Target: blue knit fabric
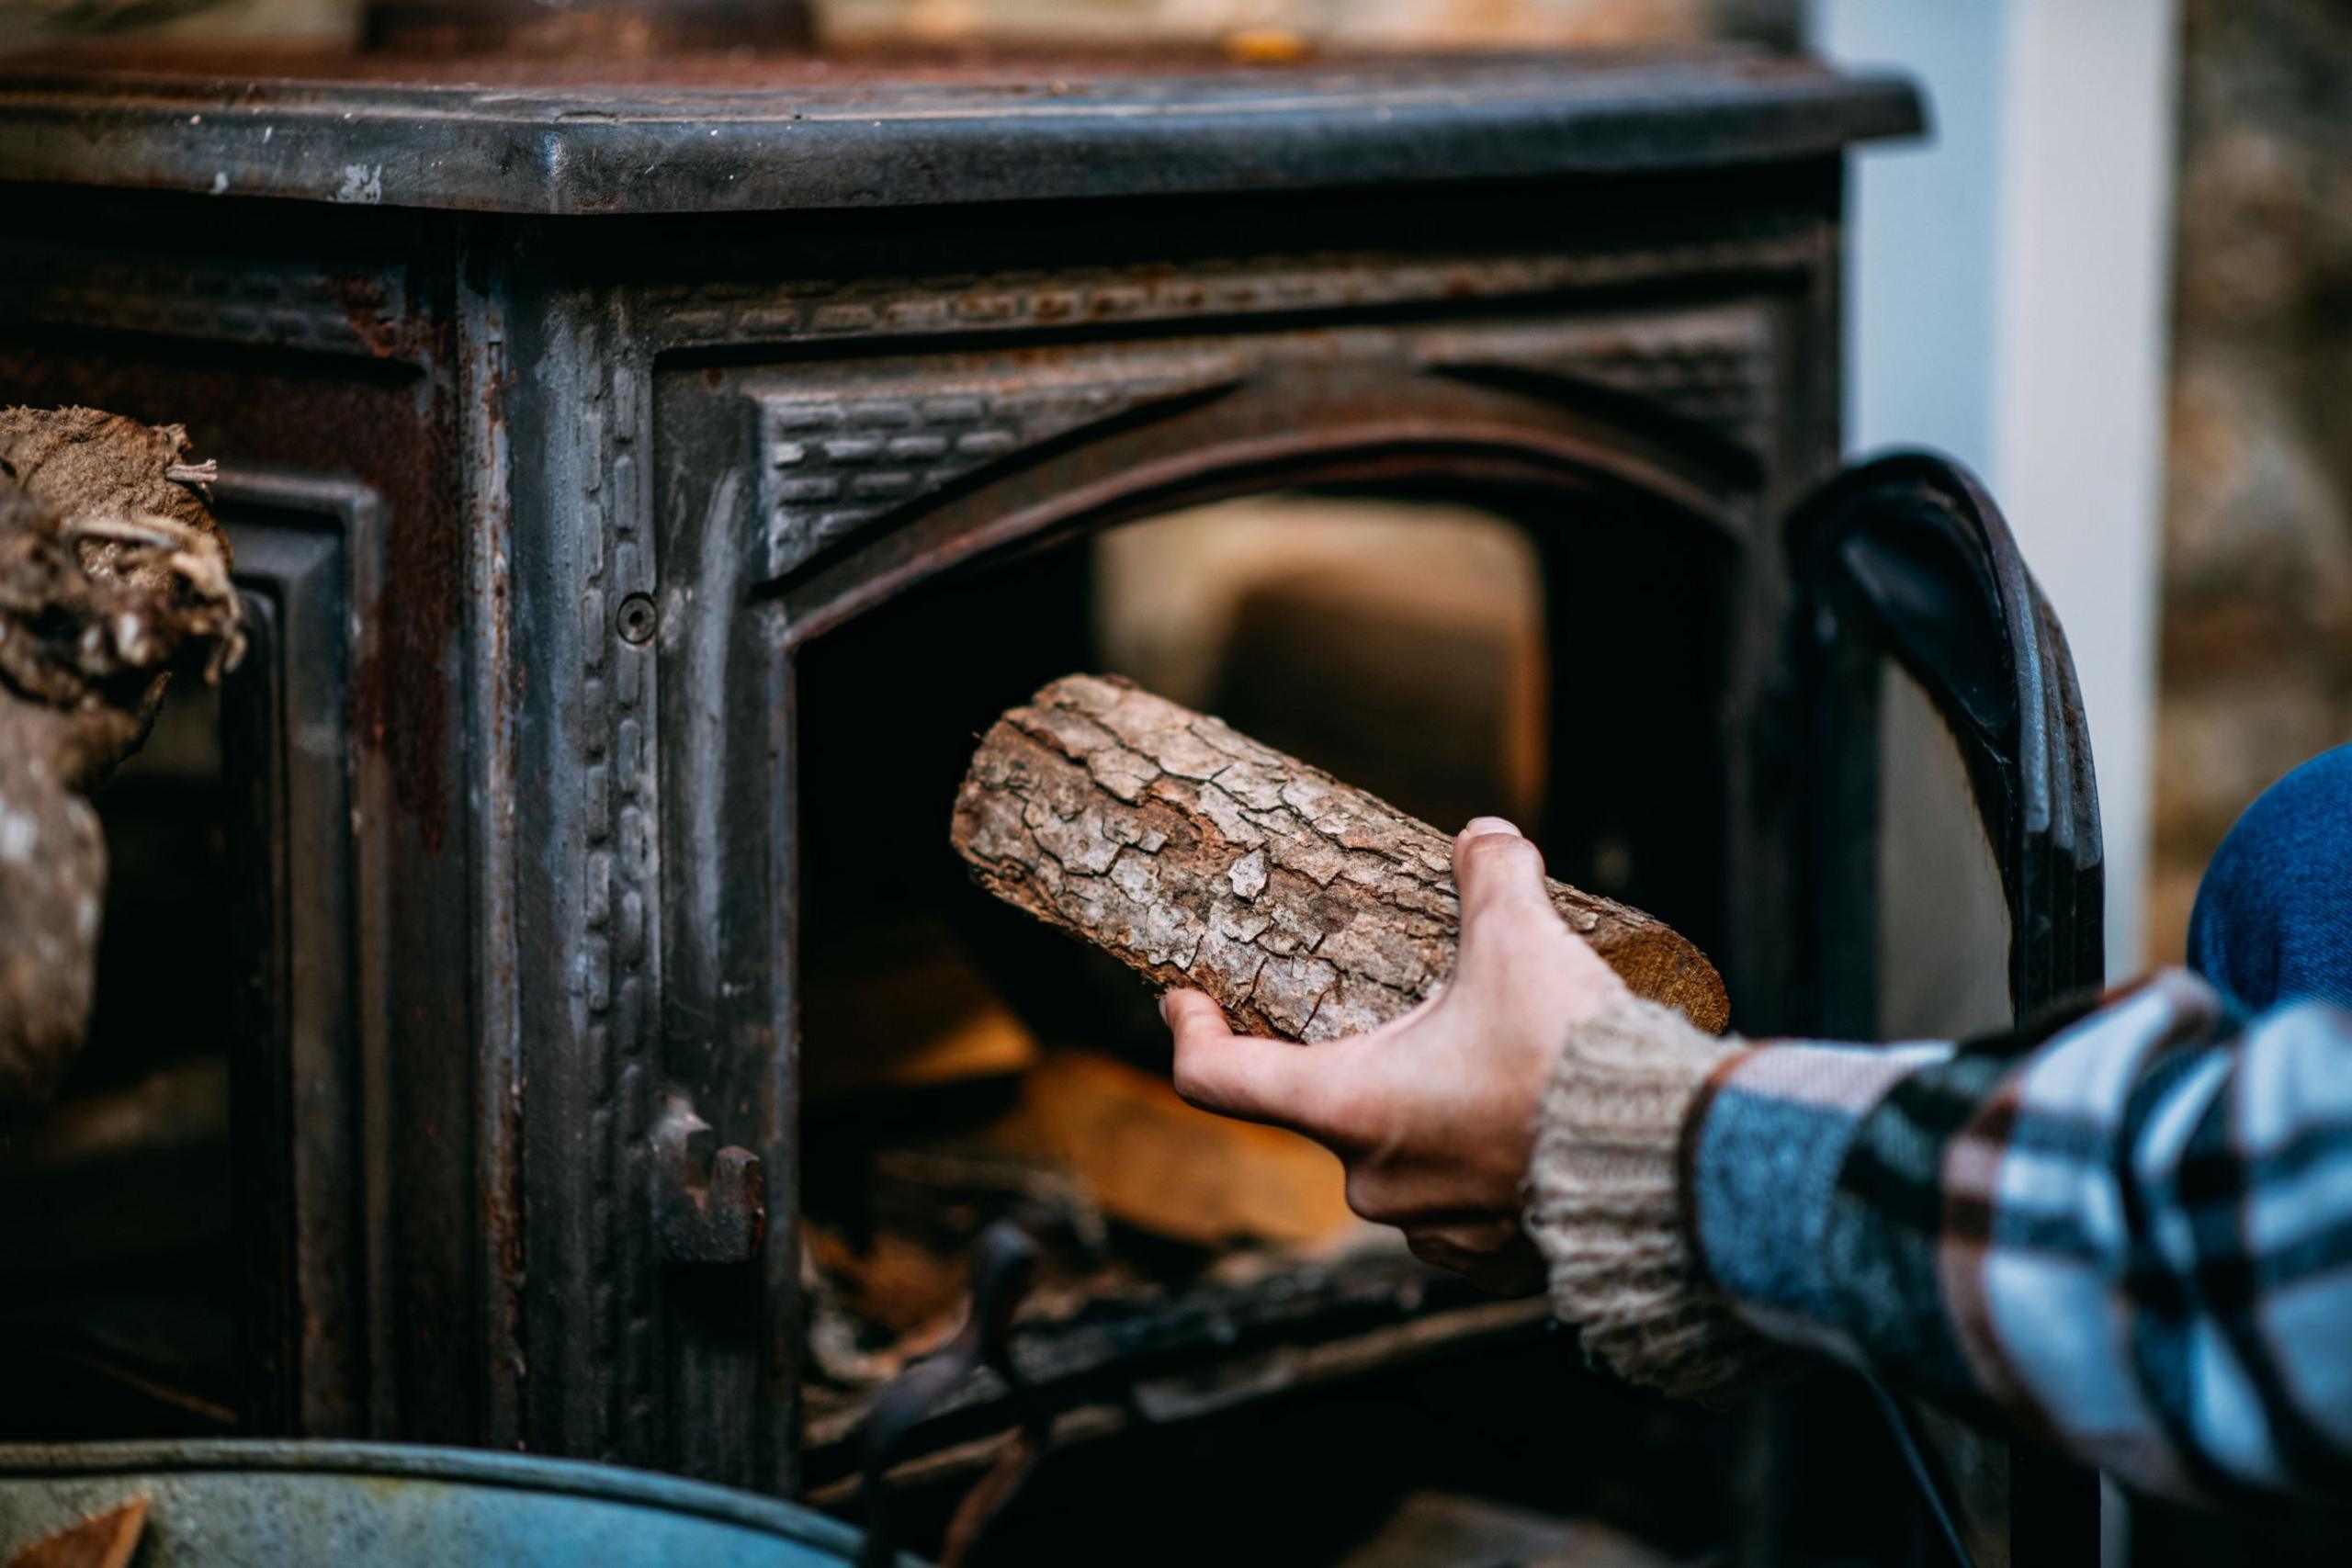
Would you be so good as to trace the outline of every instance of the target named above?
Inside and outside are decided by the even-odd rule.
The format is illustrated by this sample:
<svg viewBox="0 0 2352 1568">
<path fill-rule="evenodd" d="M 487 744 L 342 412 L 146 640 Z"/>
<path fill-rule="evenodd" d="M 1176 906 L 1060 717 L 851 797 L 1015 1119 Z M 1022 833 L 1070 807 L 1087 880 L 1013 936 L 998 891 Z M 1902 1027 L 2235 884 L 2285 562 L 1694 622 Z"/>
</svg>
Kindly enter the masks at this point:
<svg viewBox="0 0 2352 1568">
<path fill-rule="evenodd" d="M 2192 915 L 2188 953 L 2192 966 L 2240 1006 L 2253 1012 L 2301 998 L 2318 998 L 2352 1010 L 2352 744 L 2322 754 L 2290 773 L 2262 795 L 2233 826 L 2204 875 Z"/>
<path fill-rule="evenodd" d="M 2312 999 L 2242 1013 L 2200 977 L 2168 969 L 2113 994 L 2096 1011 L 2046 1015 L 2008 1036 L 1953 1049 L 1776 1043 L 1734 1055 L 1718 1067 L 1683 1134 L 1688 1231 L 1701 1267 L 1735 1314 L 1770 1338 L 1822 1351 L 1894 1385 L 2052 1439 L 2133 1488 L 2177 1500 L 2352 1499 L 2352 1012 Z"/>
</svg>

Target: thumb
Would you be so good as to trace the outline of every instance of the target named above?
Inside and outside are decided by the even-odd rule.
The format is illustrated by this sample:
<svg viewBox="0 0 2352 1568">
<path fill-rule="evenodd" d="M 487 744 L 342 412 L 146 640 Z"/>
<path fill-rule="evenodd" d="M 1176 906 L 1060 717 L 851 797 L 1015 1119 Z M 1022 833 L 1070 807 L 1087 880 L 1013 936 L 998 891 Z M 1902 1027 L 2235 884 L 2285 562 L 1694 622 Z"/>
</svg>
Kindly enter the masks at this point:
<svg viewBox="0 0 2352 1568">
<path fill-rule="evenodd" d="M 1161 1010 L 1174 1039 L 1173 1082 L 1181 1097 L 1196 1107 L 1239 1118 L 1313 1133 L 1326 1092 L 1310 1047 L 1234 1033 L 1216 1002 L 1199 990 L 1173 990 L 1162 997 Z"/>
<path fill-rule="evenodd" d="M 1566 931 L 1549 898 L 1541 852 L 1507 820 L 1484 817 L 1473 821 L 1454 841 L 1453 863 L 1464 922 L 1453 978 L 1473 992 L 1505 981 L 1532 959 L 1551 955 L 1549 944 L 1557 942 Z"/>
<path fill-rule="evenodd" d="M 1467 942 L 1477 927 L 1498 913 L 1525 914 L 1551 909 L 1541 852 L 1508 820 L 1491 817 L 1474 819 L 1454 840 L 1453 863 Z"/>
</svg>

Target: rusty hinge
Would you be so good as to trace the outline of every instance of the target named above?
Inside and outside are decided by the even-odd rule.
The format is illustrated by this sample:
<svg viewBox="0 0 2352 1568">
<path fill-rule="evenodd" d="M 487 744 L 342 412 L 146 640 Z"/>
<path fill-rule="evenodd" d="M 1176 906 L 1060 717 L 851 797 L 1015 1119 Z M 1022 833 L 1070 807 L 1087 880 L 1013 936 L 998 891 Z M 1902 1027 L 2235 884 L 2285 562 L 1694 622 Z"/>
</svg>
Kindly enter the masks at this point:
<svg viewBox="0 0 2352 1568">
<path fill-rule="evenodd" d="M 657 1158 L 657 1220 L 665 1258 L 675 1264 L 720 1264 L 748 1262 L 760 1253 L 765 1224 L 764 1173 L 760 1157 L 740 1145 L 716 1146 L 716 1134 L 685 1097 L 672 1093 L 653 1134 Z"/>
</svg>

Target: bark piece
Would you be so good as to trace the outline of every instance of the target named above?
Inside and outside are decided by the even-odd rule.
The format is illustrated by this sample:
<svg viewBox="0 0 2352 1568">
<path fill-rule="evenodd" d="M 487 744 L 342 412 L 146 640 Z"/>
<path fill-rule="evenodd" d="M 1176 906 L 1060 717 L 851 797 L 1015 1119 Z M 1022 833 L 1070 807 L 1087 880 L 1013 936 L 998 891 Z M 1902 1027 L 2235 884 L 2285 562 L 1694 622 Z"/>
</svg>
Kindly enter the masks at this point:
<svg viewBox="0 0 2352 1568">
<path fill-rule="evenodd" d="M 1069 675 L 1001 717 L 983 738 L 957 795 L 950 837 L 981 885 L 1007 902 L 1111 953 L 1158 987 L 1195 986 L 1216 999 L 1240 1029 L 1312 1043 L 1365 1031 L 1410 1009 L 1450 972 L 1460 930 L 1449 836 L 1307 765 L 1115 677 Z M 1720 1032 L 1728 1020 L 1722 979 L 1693 944 L 1651 916 L 1553 880 L 1554 907 L 1639 994 L 1680 1009 L 1702 1029 Z"/>
<path fill-rule="evenodd" d="M 214 678 L 243 646 L 227 545 L 196 489 L 207 467 L 184 464 L 185 434 L 85 409 L 46 411 L 0 408 L 0 1134 L 40 1108 L 54 1091 L 86 1032 L 106 865 L 99 822 L 83 796 L 142 740 L 173 669 L 193 667 Z"/>
</svg>

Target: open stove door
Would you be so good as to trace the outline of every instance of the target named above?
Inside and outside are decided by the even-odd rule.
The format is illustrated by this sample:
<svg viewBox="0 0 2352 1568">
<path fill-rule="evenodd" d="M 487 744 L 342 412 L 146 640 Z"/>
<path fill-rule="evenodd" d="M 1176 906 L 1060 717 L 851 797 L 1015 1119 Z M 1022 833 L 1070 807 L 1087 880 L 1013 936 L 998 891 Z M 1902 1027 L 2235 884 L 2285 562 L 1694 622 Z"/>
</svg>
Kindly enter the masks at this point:
<svg viewBox="0 0 2352 1568">
<path fill-rule="evenodd" d="M 1964 468 L 1932 453 L 1901 453 L 1849 468 L 1812 495 L 1792 516 L 1787 536 L 1800 618 L 1799 666 L 1809 729 L 1809 949 L 1799 989 L 1826 1037 L 1879 1040 L 1962 1036 L 2002 1029 L 2103 979 L 2101 831 L 2081 696 L 2064 635 L 1997 507 Z M 2099 1505 L 2094 1478 L 2038 1453 L 2017 1450 L 1928 1411 L 1886 1405 L 1929 1494 L 1976 1564 L 2096 1562 Z"/>
<path fill-rule="evenodd" d="M 1902 453 L 1847 469 L 1799 506 L 1787 534 L 1803 607 L 1815 752 L 1815 915 L 1836 972 L 1815 978 L 1827 1027 L 1860 1037 L 2001 1026 L 2103 979 L 2102 855 L 2094 776 L 2078 685 L 2063 633 L 1996 506 L 1964 468 L 1935 454 Z M 1924 947 L 1965 946 L 1951 920 L 1955 896 L 1981 908 L 1976 887 L 1943 886 L 1973 869 L 1913 839 L 1955 805 L 1967 819 L 1945 824 L 1956 837 L 1980 837 L 2008 934 L 2000 960 L 2007 994 L 1991 1011 L 1965 975 L 1936 996 L 1922 996 L 1892 940 L 1926 905 L 1942 939 Z M 1843 938 L 1863 929 L 1880 933 L 1871 964 L 1857 967 Z M 1911 959 L 1953 970 L 1977 955 L 1956 951 Z M 1930 1016 L 1939 1007 L 1978 1010 L 1978 1016 Z M 1957 756 L 1960 774 L 1937 777 L 1938 764 Z"/>
</svg>

